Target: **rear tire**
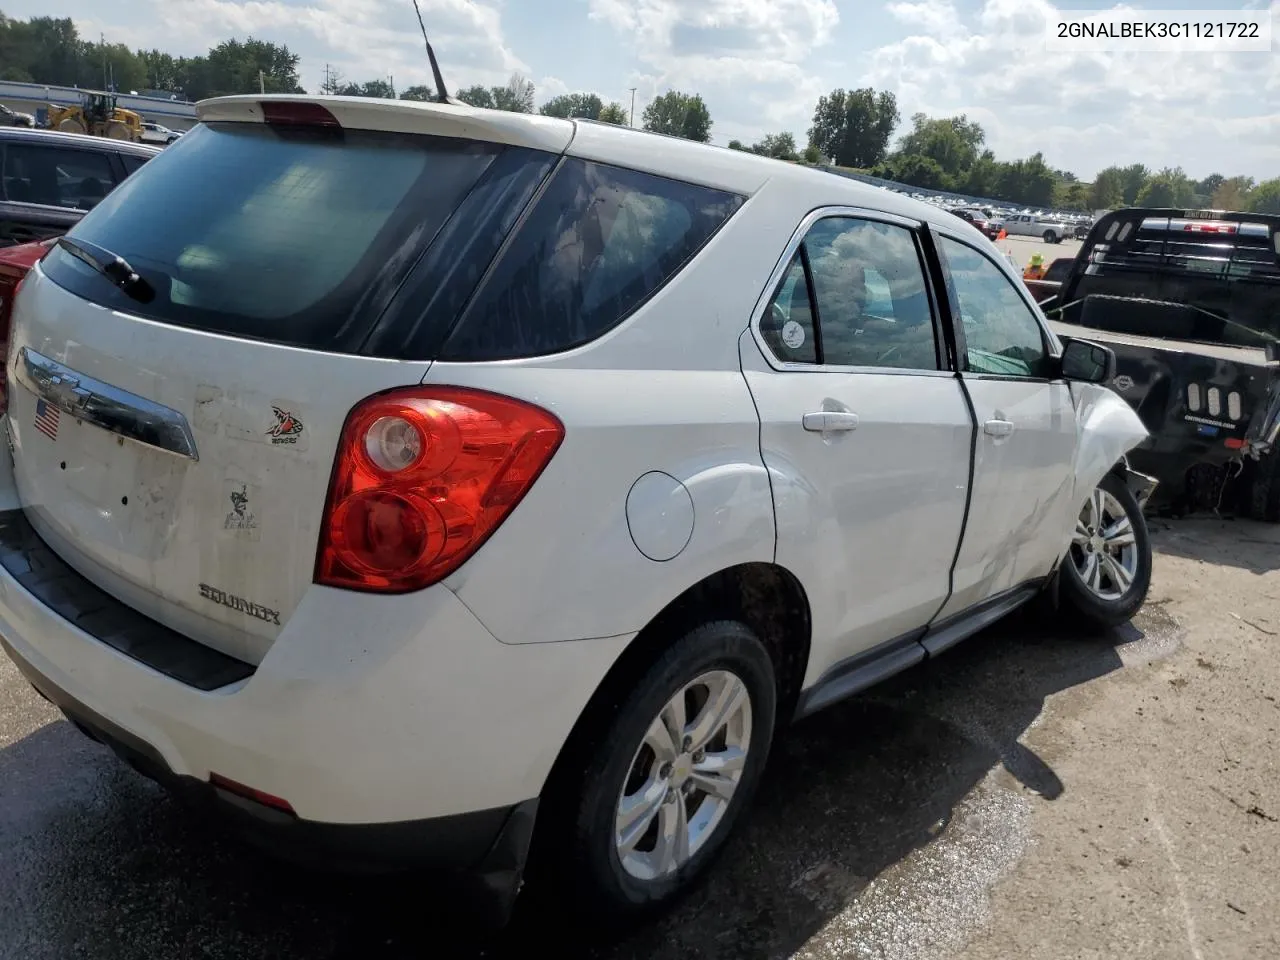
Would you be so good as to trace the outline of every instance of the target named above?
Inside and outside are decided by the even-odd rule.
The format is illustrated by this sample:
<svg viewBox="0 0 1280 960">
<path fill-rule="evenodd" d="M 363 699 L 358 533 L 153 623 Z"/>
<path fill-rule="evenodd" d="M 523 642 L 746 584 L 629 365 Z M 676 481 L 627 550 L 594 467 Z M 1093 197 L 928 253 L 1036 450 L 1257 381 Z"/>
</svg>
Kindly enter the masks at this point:
<svg viewBox="0 0 1280 960">
<path fill-rule="evenodd" d="M 1057 242 L 1057 236 L 1055 232 L 1051 230 L 1046 230 L 1043 235 L 1044 242 L 1052 244 Z"/>
<path fill-rule="evenodd" d="M 1060 596 L 1064 607 L 1086 625 L 1096 628 L 1115 627 L 1131 619 L 1144 603 L 1149 589 L 1152 569 L 1152 551 L 1146 522 L 1137 500 L 1121 478 L 1115 474 L 1107 474 L 1082 507 L 1070 547 L 1061 564 Z"/>
<path fill-rule="evenodd" d="M 567 802 L 578 801 L 576 815 L 561 836 L 550 838 L 548 865 L 555 899 L 578 918 L 607 926 L 636 919 L 673 901 L 698 881 L 727 842 L 750 803 L 764 768 L 774 731 L 778 692 L 771 658 L 755 634 L 741 622 L 721 621 L 701 625 L 681 637 L 632 685 L 585 751 L 589 761 L 575 783 L 560 784 L 554 795 Z M 711 722 L 709 705 L 726 699 L 733 705 L 726 721 Z M 723 792 L 723 798 L 702 789 L 705 784 Z M 677 727 L 680 744 L 666 732 Z"/>
</svg>

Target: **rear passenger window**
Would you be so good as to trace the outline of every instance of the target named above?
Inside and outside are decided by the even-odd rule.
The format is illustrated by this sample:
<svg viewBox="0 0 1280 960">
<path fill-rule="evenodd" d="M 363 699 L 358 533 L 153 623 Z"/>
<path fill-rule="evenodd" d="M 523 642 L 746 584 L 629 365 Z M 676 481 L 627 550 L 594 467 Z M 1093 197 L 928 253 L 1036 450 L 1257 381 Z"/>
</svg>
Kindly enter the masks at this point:
<svg viewBox="0 0 1280 960">
<path fill-rule="evenodd" d="M 87 210 L 95 206 L 114 187 L 114 178 L 109 160 L 105 154 L 50 146 L 10 143 L 5 152 L 4 178 L 5 195 L 10 201 L 31 203 Z"/>
<path fill-rule="evenodd" d="M 802 256 L 799 252 L 793 257 L 790 267 L 760 324 L 761 333 L 773 354 L 784 363 L 819 363 L 816 351 L 817 339 L 814 334 L 809 285 L 806 278 Z"/>
<path fill-rule="evenodd" d="M 760 325 L 762 336 L 774 354 L 783 361 L 831 365 L 928 370 L 938 369 L 935 332 L 922 263 L 913 232 L 901 226 L 846 217 L 823 218 L 812 227 Z M 804 285 L 806 256 L 809 285 Z M 816 323 L 811 310 L 816 306 Z"/>
<path fill-rule="evenodd" d="M 441 359 L 469 361 L 512 359 L 564 351 L 589 342 L 616 326 L 665 285 L 739 207 L 743 198 L 726 192 L 580 159 L 564 161 L 443 348 Z"/>
</svg>

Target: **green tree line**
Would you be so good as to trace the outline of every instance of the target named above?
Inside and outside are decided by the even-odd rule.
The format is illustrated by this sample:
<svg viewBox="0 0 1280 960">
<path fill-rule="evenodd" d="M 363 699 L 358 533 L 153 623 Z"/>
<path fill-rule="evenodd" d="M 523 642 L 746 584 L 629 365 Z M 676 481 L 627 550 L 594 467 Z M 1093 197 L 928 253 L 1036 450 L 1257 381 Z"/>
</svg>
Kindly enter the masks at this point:
<svg viewBox="0 0 1280 960">
<path fill-rule="evenodd" d="M 839 88 L 820 98 L 814 111 L 807 149 L 798 152 L 793 133 L 770 134 L 751 146 L 733 140 L 728 146 L 782 159 L 811 163 L 824 162 L 925 189 L 955 192 L 1033 206 L 1088 211 L 1126 206 L 1204 207 L 1280 214 L 1280 177 L 1260 183 L 1249 177 L 1213 174 L 1197 182 L 1178 167 L 1154 171 L 1141 164 L 1109 167 L 1099 172 L 1093 183 L 1083 183 L 1072 172 L 1049 167 L 1041 153 L 1017 160 L 999 160 L 985 145 L 986 136 L 981 126 L 962 115 L 938 118 L 919 113 L 911 116 L 910 127 L 893 143 L 900 119 L 894 93 L 869 89 L 847 91 Z"/>
<path fill-rule="evenodd" d="M 282 45 L 254 39 L 223 41 L 203 56 L 176 58 L 160 50 L 131 50 L 125 45 L 82 40 L 71 18 L 35 17 L 23 22 L 0 14 L 0 80 L 101 88 L 109 83 L 122 92 L 149 90 L 194 100 L 235 93 L 257 92 L 261 88 L 273 93 L 303 92 L 298 79 L 299 57 Z"/>
</svg>

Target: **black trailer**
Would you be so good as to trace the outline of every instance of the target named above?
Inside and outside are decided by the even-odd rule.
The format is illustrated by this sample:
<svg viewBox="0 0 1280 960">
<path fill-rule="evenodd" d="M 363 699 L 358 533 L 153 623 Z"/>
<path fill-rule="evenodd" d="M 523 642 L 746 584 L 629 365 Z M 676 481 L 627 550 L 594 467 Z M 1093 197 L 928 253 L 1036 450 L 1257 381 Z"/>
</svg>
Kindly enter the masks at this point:
<svg viewBox="0 0 1280 960">
<path fill-rule="evenodd" d="M 1180 512 L 1197 509 L 1236 511 L 1256 519 L 1280 522 L 1280 297 L 1280 216 L 1216 211 L 1129 208 L 1100 217 L 1058 288 L 1040 283 L 1035 293 L 1052 324 L 1062 335 L 1093 339 L 1111 347 L 1117 355 L 1117 374 L 1111 386 L 1137 410 L 1151 437 L 1129 455 L 1133 467 L 1160 480 L 1153 506 Z"/>
</svg>

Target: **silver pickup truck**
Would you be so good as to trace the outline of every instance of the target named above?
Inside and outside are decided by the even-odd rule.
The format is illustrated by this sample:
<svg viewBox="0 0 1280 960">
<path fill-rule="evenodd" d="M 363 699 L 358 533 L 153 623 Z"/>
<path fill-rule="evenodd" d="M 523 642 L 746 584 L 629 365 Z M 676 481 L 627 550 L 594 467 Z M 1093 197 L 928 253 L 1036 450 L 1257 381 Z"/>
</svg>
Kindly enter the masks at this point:
<svg viewBox="0 0 1280 960">
<path fill-rule="evenodd" d="M 1074 225 L 1055 218 L 1021 214 L 1015 214 L 1005 218 L 1003 225 L 1007 234 L 1013 236 L 1039 236 L 1047 243 L 1060 243 L 1064 238 L 1073 236 Z"/>
</svg>

